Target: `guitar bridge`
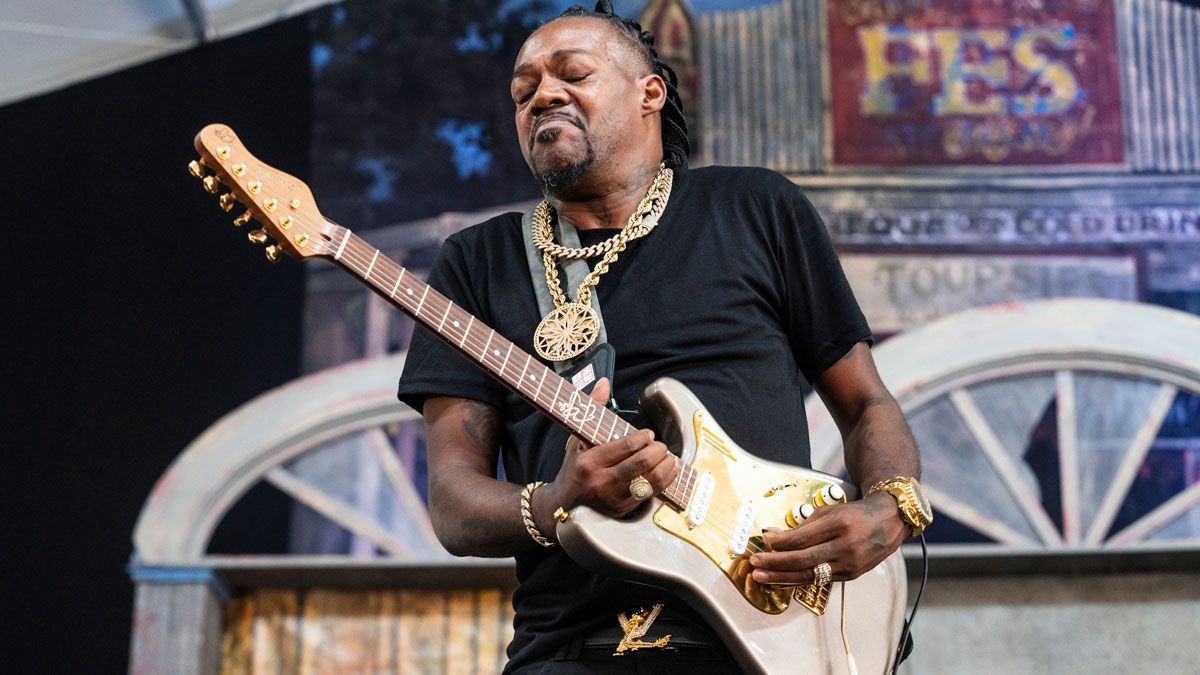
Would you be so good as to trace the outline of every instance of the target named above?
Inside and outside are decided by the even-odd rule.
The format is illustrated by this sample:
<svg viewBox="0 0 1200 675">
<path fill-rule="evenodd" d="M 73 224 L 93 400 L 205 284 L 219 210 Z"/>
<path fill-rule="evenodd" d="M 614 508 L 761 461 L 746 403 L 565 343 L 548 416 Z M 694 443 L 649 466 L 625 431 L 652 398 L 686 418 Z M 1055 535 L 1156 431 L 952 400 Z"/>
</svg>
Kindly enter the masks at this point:
<svg viewBox="0 0 1200 675">
<path fill-rule="evenodd" d="M 832 586 L 832 583 L 819 586 L 814 582 L 803 586 L 796 587 L 793 595 L 794 599 L 802 604 L 815 614 L 819 616 L 823 615 L 826 610 L 828 603 Z"/>
</svg>

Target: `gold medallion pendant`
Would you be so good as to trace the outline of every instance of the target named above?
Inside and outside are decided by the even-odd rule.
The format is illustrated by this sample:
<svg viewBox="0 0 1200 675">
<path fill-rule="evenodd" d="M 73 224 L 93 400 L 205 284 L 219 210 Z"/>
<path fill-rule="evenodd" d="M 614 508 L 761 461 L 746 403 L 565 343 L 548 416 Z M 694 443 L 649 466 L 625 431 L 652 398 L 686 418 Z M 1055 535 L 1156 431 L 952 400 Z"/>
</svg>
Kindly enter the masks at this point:
<svg viewBox="0 0 1200 675">
<path fill-rule="evenodd" d="M 590 305 L 584 305 L 577 302 L 572 302 L 556 308 L 544 317 L 535 331 L 534 347 L 540 356 L 551 361 L 563 361 L 571 359 L 586 351 L 596 340 L 599 328 L 597 315 Z"/>
</svg>

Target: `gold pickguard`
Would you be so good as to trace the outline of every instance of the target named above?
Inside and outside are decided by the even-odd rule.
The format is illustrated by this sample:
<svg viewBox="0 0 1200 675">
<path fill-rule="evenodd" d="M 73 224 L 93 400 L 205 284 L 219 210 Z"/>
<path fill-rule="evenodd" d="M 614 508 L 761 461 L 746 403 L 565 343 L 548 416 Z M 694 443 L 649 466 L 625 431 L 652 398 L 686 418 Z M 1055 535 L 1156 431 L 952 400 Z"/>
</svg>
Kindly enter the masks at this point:
<svg viewBox="0 0 1200 675">
<path fill-rule="evenodd" d="M 756 507 L 752 532 L 758 533 L 767 528 L 787 529 L 786 514 L 798 503 L 814 503 L 821 488 L 832 483 L 762 463 L 742 450 L 713 424 L 707 421 L 703 411 L 697 411 L 693 420 L 697 442 L 696 454 L 690 466 L 698 477 L 708 471 L 717 481 L 705 519 L 699 526 L 691 527 L 685 513 L 665 503 L 654 514 L 654 524 L 698 548 L 720 569 L 743 597 L 753 606 L 766 613 L 779 614 L 786 610 L 792 597 L 817 614 L 823 614 L 829 595 L 829 584 L 820 589 L 813 584 L 799 587 L 762 585 L 753 580 L 749 557 L 755 550 L 764 548 L 761 536 L 752 536 L 747 550 L 738 556 L 732 553 L 729 534 L 732 530 L 740 507 L 747 501 L 753 501 Z"/>
</svg>

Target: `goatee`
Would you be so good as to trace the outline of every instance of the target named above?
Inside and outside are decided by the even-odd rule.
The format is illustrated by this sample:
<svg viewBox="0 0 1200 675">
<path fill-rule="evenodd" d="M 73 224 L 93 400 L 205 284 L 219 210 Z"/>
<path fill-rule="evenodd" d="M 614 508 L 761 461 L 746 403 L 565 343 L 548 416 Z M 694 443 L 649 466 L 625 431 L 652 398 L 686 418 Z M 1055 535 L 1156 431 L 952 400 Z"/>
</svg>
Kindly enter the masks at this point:
<svg viewBox="0 0 1200 675">
<path fill-rule="evenodd" d="M 533 172 L 544 193 L 549 194 L 573 189 L 594 163 L 596 158 L 594 149 L 590 141 L 585 139 L 585 155 L 581 160 L 550 171 L 540 171 L 535 167 Z"/>
</svg>

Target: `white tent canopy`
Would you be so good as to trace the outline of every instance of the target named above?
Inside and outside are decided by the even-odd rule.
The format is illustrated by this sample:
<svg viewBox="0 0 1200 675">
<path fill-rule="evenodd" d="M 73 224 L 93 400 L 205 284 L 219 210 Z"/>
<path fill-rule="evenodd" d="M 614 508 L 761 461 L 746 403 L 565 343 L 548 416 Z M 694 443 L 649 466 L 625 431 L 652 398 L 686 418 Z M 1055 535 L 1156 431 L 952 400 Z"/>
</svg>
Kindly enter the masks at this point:
<svg viewBox="0 0 1200 675">
<path fill-rule="evenodd" d="M 192 47 L 201 42 L 224 38 L 280 20 L 337 0 L 0 0 L 0 97 L 0 106 Z"/>
</svg>

